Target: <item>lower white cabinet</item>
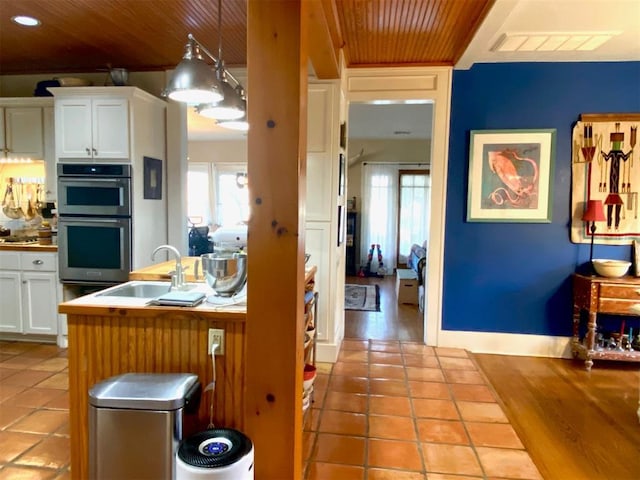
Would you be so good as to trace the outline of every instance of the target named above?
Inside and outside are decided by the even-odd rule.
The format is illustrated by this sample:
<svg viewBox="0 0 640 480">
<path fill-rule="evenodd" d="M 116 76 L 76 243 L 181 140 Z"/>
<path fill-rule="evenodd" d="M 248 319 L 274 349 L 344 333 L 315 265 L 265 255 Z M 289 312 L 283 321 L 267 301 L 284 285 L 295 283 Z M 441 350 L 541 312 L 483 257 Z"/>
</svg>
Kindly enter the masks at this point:
<svg viewBox="0 0 640 480">
<path fill-rule="evenodd" d="M 29 252 L 7 251 L 0 253 L 0 309 L 2 313 L 0 317 L 0 331 L 5 332 L 31 334 L 54 335 L 58 334 L 58 315 L 57 311 L 58 297 L 57 253 L 52 252 Z"/>
</svg>

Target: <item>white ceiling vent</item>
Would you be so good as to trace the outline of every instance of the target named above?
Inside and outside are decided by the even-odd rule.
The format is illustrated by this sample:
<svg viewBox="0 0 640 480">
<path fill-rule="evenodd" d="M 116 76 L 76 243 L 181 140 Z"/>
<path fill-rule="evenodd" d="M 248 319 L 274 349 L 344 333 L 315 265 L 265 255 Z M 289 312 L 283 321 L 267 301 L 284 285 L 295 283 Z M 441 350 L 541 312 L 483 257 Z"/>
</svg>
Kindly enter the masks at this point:
<svg viewBox="0 0 640 480">
<path fill-rule="evenodd" d="M 615 36 L 620 34 L 620 31 L 608 31 L 604 32 L 545 32 L 523 33 L 503 33 L 490 51 L 499 52 L 571 51 L 593 51 Z"/>
</svg>

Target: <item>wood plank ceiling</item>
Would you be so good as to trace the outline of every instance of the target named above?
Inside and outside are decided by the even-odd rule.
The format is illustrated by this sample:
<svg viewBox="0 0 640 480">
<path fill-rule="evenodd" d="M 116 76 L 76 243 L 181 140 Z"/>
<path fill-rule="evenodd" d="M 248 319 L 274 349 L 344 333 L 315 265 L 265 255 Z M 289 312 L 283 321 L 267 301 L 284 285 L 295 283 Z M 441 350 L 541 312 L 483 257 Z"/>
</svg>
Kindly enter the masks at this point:
<svg viewBox="0 0 640 480">
<path fill-rule="evenodd" d="M 87 72 L 104 70 L 109 66 L 127 68 L 132 71 L 166 70 L 174 67 L 183 55 L 187 34 L 191 33 L 216 56 L 218 51 L 218 23 L 217 0 L 0 0 L 0 75 L 14 74 L 60 72 Z M 312 38 L 310 55 L 318 76 L 326 78 L 333 75 L 330 63 L 337 62 L 337 51 L 342 47 L 347 67 L 419 65 L 453 65 L 463 53 L 474 33 L 493 4 L 495 0 L 302 0 L 309 2 Z M 246 65 L 246 0 L 222 0 L 222 56 L 229 67 Z M 32 15 L 43 23 L 35 29 L 15 25 L 10 18 L 15 15 Z"/>
</svg>

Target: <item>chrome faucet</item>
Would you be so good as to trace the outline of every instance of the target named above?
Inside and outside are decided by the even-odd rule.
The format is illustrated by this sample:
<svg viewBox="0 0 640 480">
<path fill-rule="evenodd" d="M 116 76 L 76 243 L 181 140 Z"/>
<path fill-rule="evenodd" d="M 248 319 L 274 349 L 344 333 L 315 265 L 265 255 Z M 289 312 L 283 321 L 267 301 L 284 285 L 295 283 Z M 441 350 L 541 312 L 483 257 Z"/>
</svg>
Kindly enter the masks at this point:
<svg viewBox="0 0 640 480">
<path fill-rule="evenodd" d="M 170 245 L 161 245 L 154 250 L 151 256 L 151 260 L 154 260 L 157 252 L 161 250 L 168 250 L 174 254 L 176 259 L 176 263 L 175 272 L 171 275 L 171 279 L 172 287 L 179 290 L 183 290 L 186 286 L 184 271 L 181 261 L 181 256 L 179 251 L 174 247 Z"/>
</svg>

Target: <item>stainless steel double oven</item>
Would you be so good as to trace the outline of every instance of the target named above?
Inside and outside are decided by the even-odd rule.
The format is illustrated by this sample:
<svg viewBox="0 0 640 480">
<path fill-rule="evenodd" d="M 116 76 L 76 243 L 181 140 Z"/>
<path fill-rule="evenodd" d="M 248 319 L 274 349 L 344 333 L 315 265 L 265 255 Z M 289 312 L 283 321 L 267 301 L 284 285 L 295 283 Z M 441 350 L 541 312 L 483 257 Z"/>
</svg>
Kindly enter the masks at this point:
<svg viewBox="0 0 640 480">
<path fill-rule="evenodd" d="M 132 256 L 132 210 L 131 169 L 130 165 L 80 164 L 58 164 L 58 243 L 60 280 L 64 283 L 79 284 L 108 285 L 127 281 L 131 266 Z"/>
</svg>

